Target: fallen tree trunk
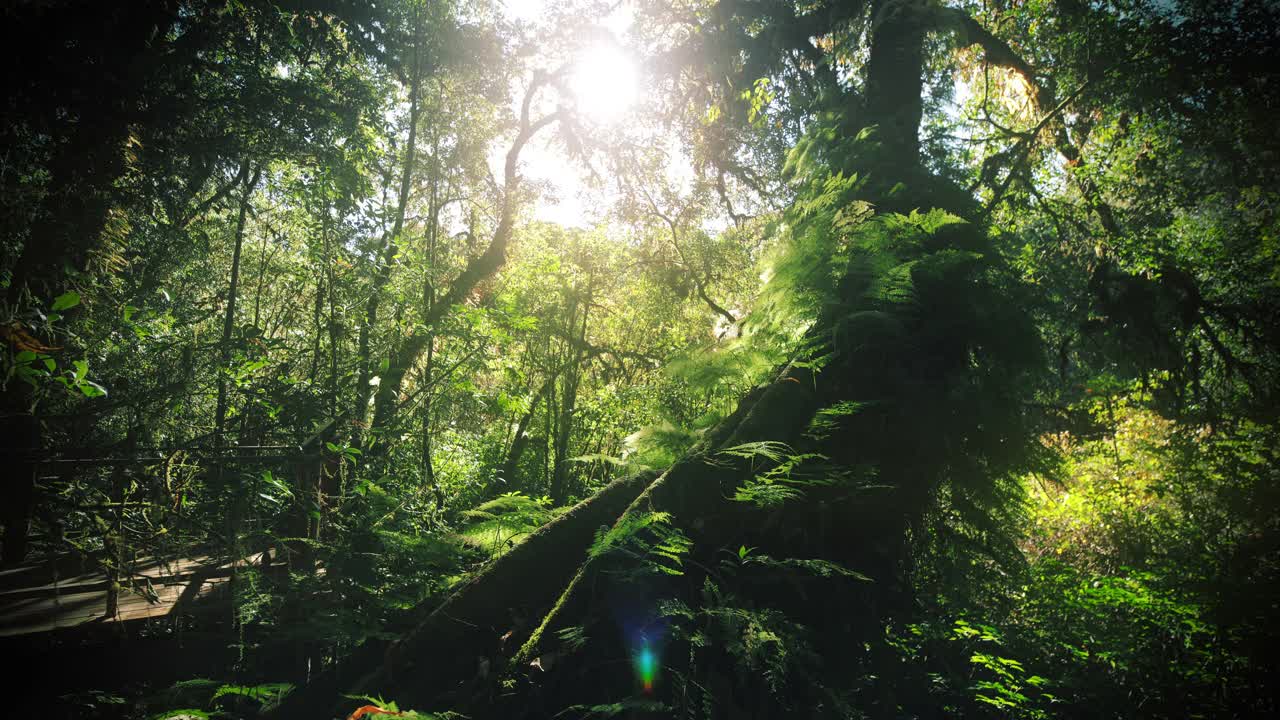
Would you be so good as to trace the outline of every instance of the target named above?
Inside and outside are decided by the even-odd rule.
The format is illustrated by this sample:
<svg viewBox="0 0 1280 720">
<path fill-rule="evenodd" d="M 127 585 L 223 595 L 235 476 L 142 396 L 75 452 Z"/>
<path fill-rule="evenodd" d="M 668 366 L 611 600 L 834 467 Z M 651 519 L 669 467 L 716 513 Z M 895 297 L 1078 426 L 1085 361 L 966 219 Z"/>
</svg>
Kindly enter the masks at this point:
<svg viewBox="0 0 1280 720">
<path fill-rule="evenodd" d="M 386 697 L 405 707 L 425 708 L 466 705 L 485 694 L 504 671 L 518 667 L 541 654 L 544 642 L 588 605 L 601 565 L 588 560 L 587 549 L 598 527 L 612 527 L 634 516 L 658 510 L 691 520 L 698 527 L 708 528 L 732 504 L 725 499 L 750 469 L 751 460 L 723 455 L 722 450 L 751 442 L 795 438 L 806 428 L 818 405 L 811 371 L 788 366 L 774 382 L 747 393 L 733 414 L 713 428 L 687 456 L 656 479 L 653 472 L 618 481 L 526 540 L 456 592 L 412 632 L 387 651 L 383 664 L 352 685 L 348 694 Z M 301 703 L 295 697 L 281 715 L 295 717 L 329 717 L 336 707 L 331 701 Z M 321 681 L 326 687 L 306 693 L 336 699 L 337 687 Z"/>
<path fill-rule="evenodd" d="M 668 513 L 678 519 L 686 519 L 702 530 L 713 520 L 749 469 L 744 460 L 733 462 L 719 454 L 725 449 L 762 441 L 791 442 L 805 429 L 817 408 L 812 373 L 788 366 L 776 380 L 750 401 L 749 409 L 731 431 L 681 460 L 654 482 L 629 505 L 613 525 L 620 525 L 637 516 L 657 512 Z M 584 563 L 540 625 L 512 661 L 516 666 L 532 661 L 545 650 L 545 642 L 551 633 L 564 629 L 568 618 L 579 616 L 586 603 L 590 582 L 599 571 L 599 563 L 589 561 Z"/>
<path fill-rule="evenodd" d="M 537 646 L 536 638 L 525 643 L 532 630 L 536 636 L 566 603 L 563 597 L 581 585 L 588 548 L 599 528 L 612 526 L 628 513 L 640 512 L 641 507 L 654 504 L 683 513 L 703 509 L 723 500 L 722 483 L 736 483 L 743 469 L 736 463 L 708 463 L 719 450 L 756 439 L 775 439 L 788 428 L 802 429 L 815 408 L 810 372 L 788 368 L 776 382 L 748 392 L 735 412 L 709 431 L 688 457 L 661 475 L 649 470 L 616 481 L 540 529 L 458 588 L 417 626 L 388 648 L 370 642 L 287 698 L 273 714 L 281 718 L 313 718 L 342 717 L 350 702 L 345 696 L 379 696 L 395 699 L 404 706 L 424 707 L 467 698 L 523 641 L 526 647 Z"/>
<path fill-rule="evenodd" d="M 895 688 L 874 682 L 894 656 L 886 647 L 885 620 L 909 610 L 909 585 L 900 578 L 909 523 L 920 517 L 944 482 L 955 500 L 972 506 L 994 479 L 1026 466 L 1033 446 L 1021 405 L 1021 377 L 1037 363 L 1038 339 L 982 229 L 945 215 L 913 212 L 916 207 L 964 209 L 973 204 L 950 184 L 932 180 L 917 157 L 923 29 L 914 5 L 904 13 L 887 1 L 873 3 L 873 16 L 889 10 L 873 34 L 866 93 L 847 136 L 877 125 L 876 142 L 847 159 L 855 167 L 835 167 L 807 179 L 814 198 L 792 217 L 800 264 L 824 267 L 831 254 L 844 256 L 837 282 L 796 280 L 796 288 L 822 292 L 825 302 L 802 344 L 813 352 L 743 399 L 734 415 L 719 424 L 676 464 L 612 510 L 610 533 L 592 547 L 587 533 L 571 552 L 552 542 L 506 558 L 512 578 L 536 578 L 536 588 L 490 579 L 493 590 L 458 591 L 356 688 L 422 710 L 451 708 L 473 718 L 552 717 L 574 710 L 581 715 L 669 716 L 674 708 L 711 713 L 687 695 L 691 688 L 726 708 L 723 717 L 789 717 L 796 709 L 859 703 L 883 718 L 896 716 Z M 736 491 L 779 463 L 792 463 L 820 459 L 830 471 L 781 523 L 734 501 Z M 799 666 L 792 699 L 760 684 L 760 659 L 745 645 L 758 641 L 784 646 L 793 637 Z M 679 660 L 680 693 L 652 683 L 662 622 L 681 615 L 698 629 L 673 642 L 668 658 Z M 758 563 L 786 590 L 767 590 L 759 575 L 729 604 L 713 585 L 732 573 L 748 574 L 748 543 L 770 544 Z M 513 607 L 534 611 L 536 627 L 501 668 L 494 664 L 524 633 L 492 625 Z M 797 593 L 786 568 L 810 568 L 833 581 L 816 596 Z M 703 631 L 727 618 L 749 625 L 719 637 L 721 648 Z M 836 192 L 844 172 L 870 166 L 869 181 Z M 780 631 L 753 630 L 746 618 L 764 618 Z M 717 570 L 726 551 L 738 561 L 730 572 Z M 872 205 L 884 219 L 858 219 Z M 825 256 L 807 257 L 811 244 L 828 250 Z M 656 568 L 662 557 L 684 568 Z M 828 410 L 821 423 L 812 423 L 819 408 Z M 900 192 L 904 176 L 915 192 Z M 785 665 L 772 679 L 784 684 Z"/>
<path fill-rule="evenodd" d="M 415 628 L 388 648 L 379 643 L 369 643 L 289 696 L 274 714 L 281 718 L 308 718 L 345 717 L 346 696 L 380 693 L 397 681 L 412 679 L 435 693 L 446 693 L 475 676 L 491 649 L 500 649 L 503 632 L 518 630 L 520 613 L 528 612 L 539 618 L 574 574 L 598 527 L 611 523 L 658 475 L 648 470 L 616 481 L 546 525 L 455 590 Z"/>
</svg>

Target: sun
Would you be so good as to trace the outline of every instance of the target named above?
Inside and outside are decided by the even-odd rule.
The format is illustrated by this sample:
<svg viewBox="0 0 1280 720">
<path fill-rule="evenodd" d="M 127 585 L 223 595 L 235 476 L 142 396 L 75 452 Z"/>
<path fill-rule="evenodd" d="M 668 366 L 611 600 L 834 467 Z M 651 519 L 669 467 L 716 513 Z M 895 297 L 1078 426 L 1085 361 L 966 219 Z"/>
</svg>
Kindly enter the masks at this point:
<svg viewBox="0 0 1280 720">
<path fill-rule="evenodd" d="M 636 63 L 623 51 L 614 45 L 598 45 L 587 48 L 579 54 L 570 78 L 569 86 L 580 113 L 598 123 L 606 124 L 618 121 L 634 104 L 638 95 Z"/>
</svg>

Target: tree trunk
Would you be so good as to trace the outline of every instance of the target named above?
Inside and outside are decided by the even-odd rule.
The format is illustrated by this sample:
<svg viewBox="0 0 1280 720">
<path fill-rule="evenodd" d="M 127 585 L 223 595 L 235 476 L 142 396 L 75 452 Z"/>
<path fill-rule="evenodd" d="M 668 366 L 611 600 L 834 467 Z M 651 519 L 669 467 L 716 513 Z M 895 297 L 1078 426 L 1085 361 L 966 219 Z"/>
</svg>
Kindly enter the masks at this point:
<svg viewBox="0 0 1280 720">
<path fill-rule="evenodd" d="M 558 376 L 558 372 L 550 374 L 539 389 L 533 396 L 528 409 L 521 417 L 517 424 L 516 430 L 499 475 L 509 489 L 519 489 L 523 486 L 518 481 L 518 470 L 519 462 L 528 444 L 528 434 L 529 427 L 543 398 L 549 393 Z"/>
<path fill-rule="evenodd" d="M 218 389 L 214 428 L 214 444 L 219 447 L 223 446 L 226 415 L 228 410 L 228 390 L 226 374 L 232 357 L 231 344 L 234 328 L 242 249 L 249 203 L 252 193 L 260 178 L 261 168 L 251 173 L 247 161 L 240 173 L 243 179 L 243 190 L 235 232 L 232 261 L 228 291 L 227 303 L 220 345 L 220 363 L 218 377 Z"/>
<path fill-rule="evenodd" d="M 496 668 L 496 656 L 503 646 L 503 634 L 512 631 L 505 647 L 512 647 L 528 633 L 529 623 L 536 622 L 577 569 L 596 530 L 616 518 L 653 480 L 655 474 L 647 472 L 618 480 L 543 527 L 467 581 L 430 612 L 416 628 L 388 648 L 372 641 L 306 686 L 289 695 L 273 716 L 280 718 L 324 718 L 348 714 L 346 694 L 372 694 L 401 683 L 423 683 L 430 686 L 427 692 L 434 694 L 456 690 L 459 683 L 474 680 L 481 666 Z"/>
<path fill-rule="evenodd" d="M 430 328 L 425 366 L 423 370 L 422 387 L 427 389 L 424 396 L 421 417 L 423 484 L 433 492 L 437 512 L 443 511 L 445 503 L 444 493 L 436 477 L 432 455 L 432 395 L 431 390 L 435 349 L 435 328 Z M 426 276 L 423 285 L 423 314 L 429 316 L 436 302 L 434 285 L 432 278 L 437 262 L 436 254 L 440 211 L 440 151 L 439 132 L 433 134 L 431 173 L 427 236 Z"/>
<path fill-rule="evenodd" d="M 590 282 L 585 297 L 575 297 L 575 310 L 571 314 L 570 329 L 576 336 L 570 344 L 570 361 L 564 375 L 559 419 L 554 444 L 553 472 L 550 494 L 554 504 L 563 504 L 569 495 L 569 478 L 568 453 L 575 421 L 576 404 L 582 369 L 582 362 L 592 294 Z"/>
<path fill-rule="evenodd" d="M 553 390 L 557 380 L 575 364 L 578 366 L 606 352 L 601 348 L 590 348 L 577 351 L 570 363 L 565 363 L 552 371 L 531 398 L 529 407 L 519 420 L 499 476 L 512 489 L 520 489 L 524 487 L 518 480 L 518 468 L 520 460 L 528 446 L 528 430 L 534 419 L 538 408 L 545 398 L 553 398 Z"/>
<path fill-rule="evenodd" d="M 433 493 L 437 512 L 442 511 L 445 503 L 444 493 L 435 475 L 432 454 L 432 397 L 429 389 L 425 394 L 421 414 L 421 429 L 423 481 L 424 487 L 430 488 Z M 429 388 L 432 382 L 432 375 L 434 355 L 434 347 L 430 346 L 428 350 L 423 375 L 423 386 Z"/>
<path fill-rule="evenodd" d="M 522 107 L 518 132 L 506 155 L 504 170 L 504 186 L 498 222 L 488 246 L 480 255 L 473 257 L 421 320 L 421 325 L 429 330 L 434 328 L 454 306 L 464 301 L 480 282 L 490 277 L 503 267 L 514 229 L 520 182 L 518 167 L 520 155 L 527 143 L 543 128 L 560 119 L 560 110 L 532 121 L 530 115 L 533 98 L 541 86 L 551 81 L 540 73 L 526 92 Z M 398 408 L 400 391 L 405 377 L 423 354 L 433 334 L 428 331 L 408 337 L 391 356 L 387 371 L 383 373 L 376 395 L 374 426 L 381 427 L 389 423 Z"/>
<path fill-rule="evenodd" d="M 919 162 L 919 129 L 922 117 L 921 91 L 927 4 L 919 0 L 875 0 L 871 7 L 872 15 L 878 26 L 871 35 L 864 100 L 865 125 L 875 125 L 887 156 L 914 166 Z"/>
<path fill-rule="evenodd" d="M 419 99 L 421 72 L 418 44 L 421 40 L 419 20 L 415 18 L 415 37 L 409 94 L 410 106 L 405 154 L 398 194 L 396 212 L 391 230 L 384 235 L 378 258 L 379 263 L 366 303 L 365 320 L 360 329 L 358 348 L 359 371 L 354 391 L 355 403 L 352 416 L 355 421 L 351 445 L 359 446 L 364 444 L 363 426 L 368 414 L 369 401 L 375 391 L 371 391 L 369 384 L 372 378 L 372 362 L 371 337 L 377 325 L 382 291 L 390 280 L 397 247 L 401 239 L 416 157 L 416 144 L 420 110 Z M 380 381 L 388 381 L 384 374 Z"/>
<path fill-rule="evenodd" d="M 709 431 L 700 443 L 611 517 L 615 529 L 654 513 L 666 513 L 705 554 L 686 582 L 696 588 L 718 547 L 752 532 L 781 534 L 797 528 L 784 522 L 763 528 L 760 515 L 744 515 L 743 504 L 729 501 L 743 481 L 767 469 L 769 463 L 725 450 L 763 441 L 792 444 L 830 453 L 833 465 L 852 468 L 864 463 L 879 472 L 883 496 L 876 502 L 856 493 L 805 504 L 793 514 L 812 521 L 815 537 L 797 542 L 830 550 L 832 558 L 858 570 L 874 565 L 875 591 L 895 605 L 903 594 L 898 575 L 907 519 L 924 507 L 939 477 L 964 455 L 938 427 L 917 427 L 916 402 L 929 397 L 946 398 L 964 388 L 973 350 L 962 337 L 944 343 L 926 335 L 928 317 L 904 316 L 904 331 L 923 345 L 903 341 L 885 350 L 872 343 L 838 344 L 832 338 L 848 313 L 876 307 L 856 303 L 858 278 L 845 278 L 838 299 L 810 330 L 809 339 L 833 352 L 820 369 L 798 363 L 781 370 L 774 381 L 747 394 L 734 414 Z M 610 602 L 624 600 L 654 612 L 647 596 L 664 590 L 625 583 L 617 569 L 635 559 L 607 552 L 584 560 L 581 549 L 591 538 L 583 533 L 580 546 L 528 540 L 458 592 L 390 652 L 382 666 L 353 685 L 354 694 L 388 697 L 405 707 L 433 710 L 448 706 L 473 718 L 552 715 L 583 699 L 599 698 L 628 684 L 622 639 L 602 621 L 618 610 Z M 879 128 L 874 180 L 860 197 L 893 212 L 934 201 L 919 161 L 918 126 L 920 122 L 925 3 L 875 1 L 865 90 L 850 122 Z M 855 607 L 829 607 L 845 623 L 831 641 L 858 648 L 884 642 L 884 607 L 868 596 Z M 827 441 L 804 437 L 818 409 L 847 399 L 876 404 Z M 567 653 L 560 642 L 560 632 L 585 632 L 593 655 Z M 507 606 L 536 611 L 526 636 L 504 617 Z M 523 638 L 520 648 L 499 671 L 492 657 Z M 885 693 L 874 710 L 887 717 L 895 712 L 893 693 Z M 512 580 L 540 573 L 545 566 L 554 568 L 543 581 L 522 585 Z M 920 193 L 889 193 L 899 179 L 909 180 Z M 323 704 L 307 706 L 312 716 L 335 709 Z M 734 684 L 727 680 L 715 686 L 728 695 Z M 568 580 L 558 594 L 547 586 Z M 767 714 L 767 708 L 744 708 L 744 712 Z M 962 409 L 945 407 L 949 419 Z M 578 507 L 601 502 L 602 494 Z"/>
</svg>

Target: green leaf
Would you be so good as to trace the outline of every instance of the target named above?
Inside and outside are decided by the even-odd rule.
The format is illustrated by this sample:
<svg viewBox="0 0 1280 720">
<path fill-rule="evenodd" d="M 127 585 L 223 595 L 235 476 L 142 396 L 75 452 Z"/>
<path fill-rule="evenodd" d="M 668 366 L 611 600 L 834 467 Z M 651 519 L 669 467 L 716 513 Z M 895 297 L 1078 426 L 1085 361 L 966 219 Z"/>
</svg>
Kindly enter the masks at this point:
<svg viewBox="0 0 1280 720">
<path fill-rule="evenodd" d="M 196 718 L 202 720 L 210 719 L 210 714 L 206 711 L 193 708 L 181 708 L 165 711 L 152 716 L 151 720 L 168 720 L 180 718 L 186 719 L 191 718 Z"/>
<path fill-rule="evenodd" d="M 280 699 L 295 687 L 289 683 L 267 683 L 253 686 L 224 685 L 215 692 L 211 700 L 215 701 L 223 697 L 230 696 L 244 697 L 263 703 L 272 703 Z"/>
<path fill-rule="evenodd" d="M 59 296 L 55 299 L 51 308 L 52 313 L 74 307 L 80 304 L 81 298 L 77 292 L 69 291 Z"/>
<path fill-rule="evenodd" d="M 588 463 L 597 462 L 605 463 L 616 466 L 621 466 L 625 465 L 625 461 L 620 458 L 601 453 L 593 453 L 567 458 L 568 462 Z"/>
</svg>

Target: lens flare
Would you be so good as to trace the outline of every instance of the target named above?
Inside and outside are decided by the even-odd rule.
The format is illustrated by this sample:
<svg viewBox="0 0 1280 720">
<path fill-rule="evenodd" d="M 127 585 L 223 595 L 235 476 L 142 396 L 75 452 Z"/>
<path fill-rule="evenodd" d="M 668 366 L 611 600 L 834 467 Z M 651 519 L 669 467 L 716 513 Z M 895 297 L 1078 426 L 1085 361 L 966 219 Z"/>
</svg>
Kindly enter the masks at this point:
<svg viewBox="0 0 1280 720">
<path fill-rule="evenodd" d="M 653 689 L 658 663 L 656 655 L 646 642 L 637 655 L 635 661 L 637 671 L 645 693 L 651 693 Z"/>
</svg>

